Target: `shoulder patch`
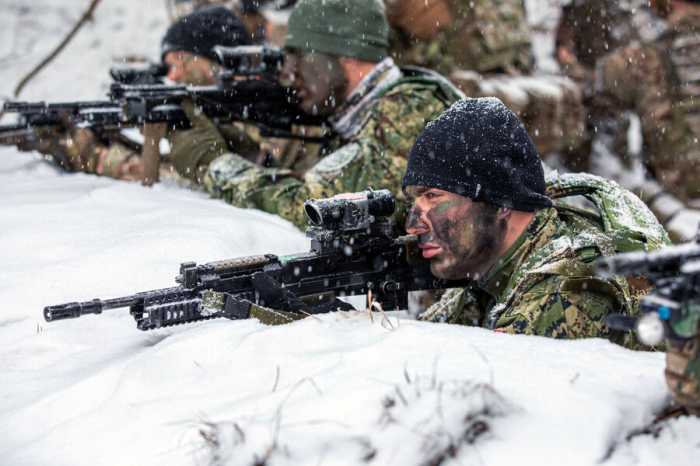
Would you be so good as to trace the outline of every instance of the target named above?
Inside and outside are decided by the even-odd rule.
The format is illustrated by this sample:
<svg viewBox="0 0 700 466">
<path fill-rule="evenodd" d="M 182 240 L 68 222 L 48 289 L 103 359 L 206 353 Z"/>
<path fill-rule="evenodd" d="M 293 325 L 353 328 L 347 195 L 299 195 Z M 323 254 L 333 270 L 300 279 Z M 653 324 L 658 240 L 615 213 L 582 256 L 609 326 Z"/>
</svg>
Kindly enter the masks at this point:
<svg viewBox="0 0 700 466">
<path fill-rule="evenodd" d="M 357 143 L 351 143 L 340 148 L 325 157 L 313 167 L 313 170 L 322 173 L 327 173 L 340 172 L 356 159 L 360 151 L 360 145 Z"/>
</svg>

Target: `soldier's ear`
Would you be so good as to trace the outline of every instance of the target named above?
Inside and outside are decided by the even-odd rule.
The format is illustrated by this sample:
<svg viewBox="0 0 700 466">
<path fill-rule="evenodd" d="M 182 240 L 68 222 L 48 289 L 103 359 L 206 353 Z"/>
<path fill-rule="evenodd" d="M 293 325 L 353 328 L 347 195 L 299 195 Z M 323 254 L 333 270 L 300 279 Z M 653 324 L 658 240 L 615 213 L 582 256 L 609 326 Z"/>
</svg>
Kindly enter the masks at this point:
<svg viewBox="0 0 700 466">
<path fill-rule="evenodd" d="M 504 207 L 499 207 L 497 211 L 497 215 L 498 219 L 504 219 L 510 216 L 512 209 L 508 209 Z"/>
</svg>

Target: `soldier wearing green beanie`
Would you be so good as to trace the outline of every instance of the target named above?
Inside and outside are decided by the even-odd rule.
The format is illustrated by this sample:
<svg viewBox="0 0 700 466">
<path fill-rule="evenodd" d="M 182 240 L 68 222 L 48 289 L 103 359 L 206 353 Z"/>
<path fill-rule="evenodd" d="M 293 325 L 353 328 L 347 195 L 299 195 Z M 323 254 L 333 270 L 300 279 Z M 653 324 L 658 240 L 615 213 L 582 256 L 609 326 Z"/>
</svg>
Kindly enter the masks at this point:
<svg viewBox="0 0 700 466">
<path fill-rule="evenodd" d="M 236 206 L 256 208 L 279 215 L 291 221 L 302 230 L 308 225 L 302 206 L 305 199 L 327 197 L 337 193 L 359 191 L 368 186 L 391 189 L 398 196 L 397 217 L 401 217 L 405 208 L 400 183 L 406 168 L 407 156 L 413 142 L 429 121 L 433 120 L 463 95 L 441 76 L 424 69 L 403 70 L 397 67 L 387 53 L 389 31 L 383 4 L 376 0 L 300 0 L 289 16 L 285 46 L 286 59 L 284 72 L 302 109 L 307 113 L 327 115 L 331 131 L 329 141 L 319 154 L 313 155 L 319 159 L 304 174 L 286 169 L 260 167 L 233 153 L 223 155 L 206 164 L 184 158 L 176 163 L 185 175 L 202 183 L 206 191 Z"/>
<path fill-rule="evenodd" d="M 362 0 L 353 2 L 353 11 L 358 14 L 348 15 L 348 1 L 301 1 L 289 19 L 285 41 L 285 48 L 295 48 L 306 51 L 325 53 L 331 55 L 355 58 L 359 60 L 377 63 L 387 56 L 389 28 L 383 6 L 380 2 L 373 0 Z"/>
</svg>

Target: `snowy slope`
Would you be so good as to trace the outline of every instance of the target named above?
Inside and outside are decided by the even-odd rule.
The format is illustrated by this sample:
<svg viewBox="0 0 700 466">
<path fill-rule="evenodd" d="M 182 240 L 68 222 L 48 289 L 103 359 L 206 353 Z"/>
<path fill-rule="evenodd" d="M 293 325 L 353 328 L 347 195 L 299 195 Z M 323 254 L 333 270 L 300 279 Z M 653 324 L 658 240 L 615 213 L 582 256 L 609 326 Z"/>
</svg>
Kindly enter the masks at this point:
<svg viewBox="0 0 700 466">
<path fill-rule="evenodd" d="M 363 312 L 328 315 L 279 327 L 266 327 L 257 322 L 218 320 L 149 332 L 139 332 L 126 309 L 48 324 L 40 312 L 45 305 L 119 296 L 173 285 L 181 261 L 203 262 L 266 252 L 280 254 L 307 250 L 307 239 L 286 221 L 261 212 L 237 209 L 181 186 L 163 183 L 152 188 L 80 174 L 63 174 L 40 156 L 0 147 L 0 420 L 0 465 L 184 465 L 217 463 L 243 466 L 266 459 L 269 465 L 326 464 L 418 465 L 444 457 L 444 464 L 632 465 L 695 464 L 700 457 L 700 420 L 683 418 L 667 423 L 658 435 L 628 435 L 648 425 L 669 400 L 663 379 L 664 355 L 628 351 L 601 340 L 565 342 L 495 333 L 485 330 L 415 322 L 393 315 L 386 321 Z M 98 99 L 108 84 L 106 71 L 112 58 L 128 52 L 157 57 L 157 41 L 166 25 L 164 1 L 102 0 L 94 22 L 22 95 L 24 99 Z M 27 55 L 0 68 L 0 94 L 8 95 L 16 82 L 60 40 L 89 1 L 0 0 L 0 60 L 17 50 Z"/>
</svg>

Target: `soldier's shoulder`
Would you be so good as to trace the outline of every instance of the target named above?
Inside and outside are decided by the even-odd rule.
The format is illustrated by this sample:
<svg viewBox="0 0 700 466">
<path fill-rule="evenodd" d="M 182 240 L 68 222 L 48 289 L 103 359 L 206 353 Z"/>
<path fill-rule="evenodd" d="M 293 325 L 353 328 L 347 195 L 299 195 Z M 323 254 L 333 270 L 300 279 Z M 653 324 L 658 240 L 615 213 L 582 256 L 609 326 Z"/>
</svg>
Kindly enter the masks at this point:
<svg viewBox="0 0 700 466">
<path fill-rule="evenodd" d="M 388 88 L 381 97 L 385 99 L 412 98 L 420 98 L 424 99 L 435 98 L 439 98 L 441 90 L 438 82 L 429 78 L 407 77 L 399 80 Z"/>
<path fill-rule="evenodd" d="M 429 118 L 428 122 L 437 117 L 449 107 L 450 103 L 446 101 L 437 84 L 429 82 L 411 81 L 397 82 L 373 102 L 368 109 L 377 117 L 384 115 L 391 119 L 397 116 L 410 119 L 413 114 L 420 114 L 421 119 Z"/>
</svg>

